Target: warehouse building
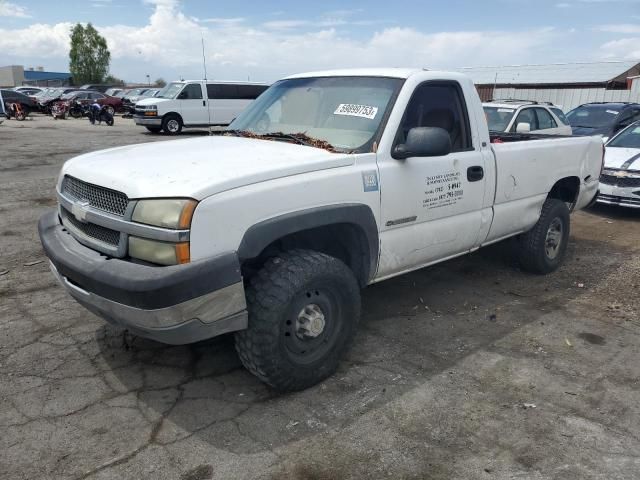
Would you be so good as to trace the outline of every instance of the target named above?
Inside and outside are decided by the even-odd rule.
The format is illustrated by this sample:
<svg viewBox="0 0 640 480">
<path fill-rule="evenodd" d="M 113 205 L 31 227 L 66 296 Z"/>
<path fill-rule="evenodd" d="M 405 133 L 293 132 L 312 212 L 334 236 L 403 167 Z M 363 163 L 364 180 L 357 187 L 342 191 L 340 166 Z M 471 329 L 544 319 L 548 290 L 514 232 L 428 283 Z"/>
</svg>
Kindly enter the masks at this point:
<svg viewBox="0 0 640 480">
<path fill-rule="evenodd" d="M 473 80 L 483 101 L 494 99 L 518 99 L 551 102 L 562 107 L 566 111 L 588 102 L 640 102 L 640 61 L 608 61 L 607 62 L 575 63 L 540 65 L 523 65 L 495 67 L 472 67 L 459 69 L 460 71 L 470 76 Z"/>
<path fill-rule="evenodd" d="M 55 72 L 45 71 L 43 67 L 29 68 L 25 70 L 23 66 L 19 65 L 8 66 L 0 67 L 0 87 L 5 88 L 10 88 L 24 85 L 57 87 L 70 85 L 72 75 L 67 72 Z"/>
</svg>

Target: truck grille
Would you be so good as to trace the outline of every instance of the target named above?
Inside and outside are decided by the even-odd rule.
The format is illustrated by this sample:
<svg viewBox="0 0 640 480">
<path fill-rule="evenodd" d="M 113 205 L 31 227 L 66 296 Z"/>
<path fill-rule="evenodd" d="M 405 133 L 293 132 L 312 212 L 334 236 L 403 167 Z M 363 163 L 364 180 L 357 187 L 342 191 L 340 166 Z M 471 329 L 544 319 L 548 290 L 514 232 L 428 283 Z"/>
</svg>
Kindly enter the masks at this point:
<svg viewBox="0 0 640 480">
<path fill-rule="evenodd" d="M 128 197 L 123 193 L 88 183 L 67 175 L 63 178 L 62 185 L 62 193 L 76 200 L 87 201 L 91 207 L 113 214 L 120 216 L 124 216 L 126 210 L 129 202 Z"/>
<path fill-rule="evenodd" d="M 88 237 L 112 246 L 116 247 L 119 245 L 120 237 L 120 232 L 112 230 L 102 226 L 90 223 L 83 223 L 79 221 L 69 212 L 65 208 L 61 208 L 61 213 L 64 220 L 70 223 L 73 227 L 81 232 Z"/>
<path fill-rule="evenodd" d="M 614 175 L 604 174 L 600 176 L 600 182 L 604 184 L 609 185 L 626 188 L 633 187 L 640 187 L 640 175 L 633 177 L 629 176 L 619 177 Z"/>
</svg>

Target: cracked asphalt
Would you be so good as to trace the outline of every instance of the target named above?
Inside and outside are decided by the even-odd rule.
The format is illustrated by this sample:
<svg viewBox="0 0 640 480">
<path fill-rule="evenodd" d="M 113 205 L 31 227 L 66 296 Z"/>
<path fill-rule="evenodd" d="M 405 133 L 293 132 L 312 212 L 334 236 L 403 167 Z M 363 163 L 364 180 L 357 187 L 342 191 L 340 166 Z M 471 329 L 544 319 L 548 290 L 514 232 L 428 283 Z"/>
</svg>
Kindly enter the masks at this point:
<svg viewBox="0 0 640 480">
<path fill-rule="evenodd" d="M 507 243 L 373 286 L 364 291 L 362 320 L 355 344 L 336 375 L 316 387 L 295 394 L 277 395 L 240 367 L 230 335 L 190 346 L 172 347 L 137 338 L 106 325 L 68 297 L 50 275 L 37 237 L 36 222 L 41 214 L 54 206 L 54 180 L 63 161 L 80 153 L 113 146 L 167 139 L 148 134 L 118 116 L 115 127 L 90 126 L 86 120 L 57 121 L 37 115 L 27 122 L 5 121 L 0 127 L 0 479 L 332 479 L 391 478 L 416 479 L 640 479 L 640 212 L 600 207 L 574 214 L 567 262 L 557 273 L 544 277 L 525 274 L 515 267 Z"/>
</svg>

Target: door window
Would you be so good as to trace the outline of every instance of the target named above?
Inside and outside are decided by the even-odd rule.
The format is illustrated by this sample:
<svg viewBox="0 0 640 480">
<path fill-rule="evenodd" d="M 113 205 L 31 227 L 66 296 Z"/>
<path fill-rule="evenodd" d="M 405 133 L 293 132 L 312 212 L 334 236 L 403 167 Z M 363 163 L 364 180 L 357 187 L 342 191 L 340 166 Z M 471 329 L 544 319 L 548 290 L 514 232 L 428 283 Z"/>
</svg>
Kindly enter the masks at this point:
<svg viewBox="0 0 640 480">
<path fill-rule="evenodd" d="M 564 113 L 560 108 L 550 108 L 550 109 L 563 124 L 568 125 L 569 125 L 569 122 Z"/>
<path fill-rule="evenodd" d="M 197 99 L 202 99 L 202 92 L 200 84 L 188 84 L 183 90 L 180 94 L 179 98 L 184 100 Z"/>
<path fill-rule="evenodd" d="M 410 129 L 416 127 L 437 127 L 442 128 L 448 132 L 451 140 L 452 152 L 457 152 L 472 149 L 472 145 L 465 104 L 458 84 L 454 82 L 427 82 L 417 87 L 413 94 L 405 112 L 404 117 L 396 138 L 396 144 L 403 143 Z"/>
<path fill-rule="evenodd" d="M 547 129 L 557 128 L 557 125 L 550 113 L 546 109 L 542 108 L 535 108 L 536 113 L 538 122 L 538 129 L 542 130 Z"/>
<path fill-rule="evenodd" d="M 521 111 L 518 115 L 511 129 L 512 132 L 516 132 L 518 123 L 530 123 L 530 131 L 539 130 L 538 125 L 535 113 L 532 108 L 526 108 Z"/>
</svg>

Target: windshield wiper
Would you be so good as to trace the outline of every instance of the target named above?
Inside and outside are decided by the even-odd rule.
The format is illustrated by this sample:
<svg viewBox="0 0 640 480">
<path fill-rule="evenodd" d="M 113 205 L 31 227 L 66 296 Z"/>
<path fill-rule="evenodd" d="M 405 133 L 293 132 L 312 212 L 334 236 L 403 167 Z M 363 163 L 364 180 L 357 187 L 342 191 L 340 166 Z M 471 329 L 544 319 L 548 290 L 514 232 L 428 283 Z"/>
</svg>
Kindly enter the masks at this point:
<svg viewBox="0 0 640 480">
<path fill-rule="evenodd" d="M 280 132 L 272 132 L 274 133 L 257 134 L 258 137 L 267 138 L 281 139 L 285 139 L 292 140 L 299 144 L 306 146 L 315 146 L 303 138 L 307 135 L 301 136 L 303 135 L 288 134 Z"/>
</svg>

